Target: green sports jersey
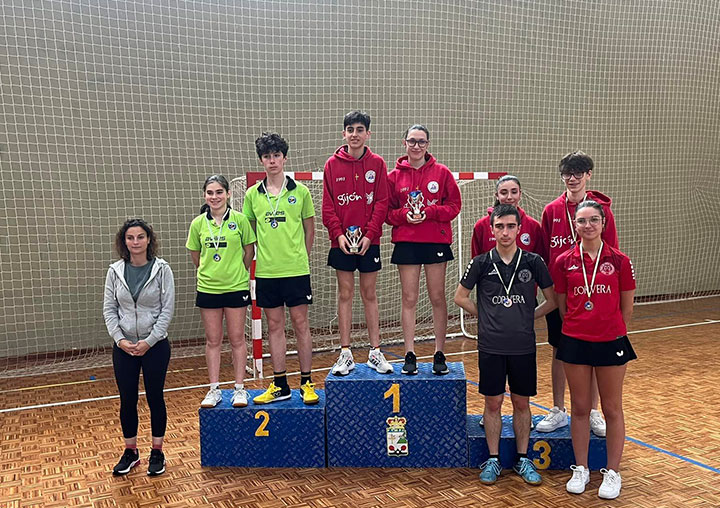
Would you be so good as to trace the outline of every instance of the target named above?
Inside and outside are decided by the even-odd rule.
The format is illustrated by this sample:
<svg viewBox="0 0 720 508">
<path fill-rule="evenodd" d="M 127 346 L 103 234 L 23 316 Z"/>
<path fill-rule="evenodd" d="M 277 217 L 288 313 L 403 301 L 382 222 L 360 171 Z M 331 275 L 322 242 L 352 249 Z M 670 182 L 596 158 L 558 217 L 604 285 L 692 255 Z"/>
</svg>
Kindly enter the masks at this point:
<svg viewBox="0 0 720 508">
<path fill-rule="evenodd" d="M 209 212 L 197 216 L 191 223 L 186 244 L 186 248 L 192 251 L 200 251 L 200 261 L 197 273 L 197 290 L 204 293 L 219 294 L 244 290 L 249 290 L 249 274 L 243 263 L 244 246 L 256 242 L 256 236 L 248 220 L 242 213 L 228 208 L 221 227 L 216 224 Z"/>
<path fill-rule="evenodd" d="M 255 276 L 263 278 L 279 278 L 309 275 L 309 261 L 305 243 L 305 235 L 303 227 L 303 220 L 314 216 L 315 212 L 310 192 L 305 186 L 286 176 L 286 186 L 279 196 L 267 196 L 263 180 L 252 187 L 246 193 L 243 206 L 243 212 L 249 221 L 256 221 L 257 245 Z M 277 212 L 272 213 L 277 206 Z"/>
</svg>

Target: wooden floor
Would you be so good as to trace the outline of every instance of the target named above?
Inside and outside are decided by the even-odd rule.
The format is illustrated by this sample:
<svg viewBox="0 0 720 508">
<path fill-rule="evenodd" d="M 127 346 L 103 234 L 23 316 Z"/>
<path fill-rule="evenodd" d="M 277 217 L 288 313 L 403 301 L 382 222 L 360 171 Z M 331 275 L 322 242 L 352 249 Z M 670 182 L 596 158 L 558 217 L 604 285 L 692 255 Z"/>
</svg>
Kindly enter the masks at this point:
<svg viewBox="0 0 720 508">
<path fill-rule="evenodd" d="M 189 388 L 207 382 L 203 358 L 172 360 L 168 377 L 166 398 L 169 416 L 165 447 L 168 472 L 152 479 L 144 473 L 149 447 L 149 415 L 144 400 L 140 402 L 140 445 L 143 463 L 128 476 L 116 478 L 109 473 L 123 449 L 112 369 L 102 368 L 39 377 L 0 380 L 0 428 L 0 507 L 38 506 L 147 507 L 213 506 L 222 507 L 346 506 L 356 508 L 379 506 L 591 507 L 600 506 L 682 507 L 720 506 L 720 297 L 686 302 L 636 307 L 631 340 L 640 359 L 629 366 L 625 387 L 625 412 L 628 438 L 622 463 L 623 487 L 621 498 L 608 503 L 595 495 L 602 477 L 594 472 L 587 492 L 579 497 L 565 493 L 564 484 L 570 475 L 564 471 L 544 472 L 542 487 L 529 487 L 507 470 L 495 486 L 483 486 L 477 479 L 478 470 L 464 469 L 242 469 L 200 467 L 197 407 L 207 387 Z M 538 395 L 533 413 L 540 415 L 551 402 L 549 371 L 551 351 L 545 342 L 544 322 L 538 321 Z M 463 360 L 470 380 L 478 380 L 474 340 L 452 340 L 445 350 L 453 361 Z M 468 411 L 480 414 L 483 405 L 474 385 L 468 383 Z M 328 368 L 334 360 L 333 353 L 314 356 L 314 368 Z M 224 358 L 222 380 L 233 379 L 228 358 Z M 432 344 L 426 343 L 417 347 L 418 355 L 432 355 Z M 51 407 L 5 410 L 65 401 L 72 403 Z M 313 379 L 321 386 L 327 370 L 316 373 Z M 391 347 L 385 351 L 402 356 L 402 347 Z M 291 358 L 287 370 L 297 371 L 297 363 Z M 249 388 L 261 387 L 262 383 L 251 382 Z M 295 388 L 299 378 L 293 377 L 290 384 Z"/>
</svg>

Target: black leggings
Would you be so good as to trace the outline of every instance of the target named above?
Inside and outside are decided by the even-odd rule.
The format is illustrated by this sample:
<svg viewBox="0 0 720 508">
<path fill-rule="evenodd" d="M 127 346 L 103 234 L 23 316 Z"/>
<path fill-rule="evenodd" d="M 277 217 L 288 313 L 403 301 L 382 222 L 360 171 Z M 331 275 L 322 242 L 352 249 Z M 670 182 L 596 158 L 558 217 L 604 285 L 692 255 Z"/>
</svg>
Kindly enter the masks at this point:
<svg viewBox="0 0 720 508">
<path fill-rule="evenodd" d="M 120 417 L 124 437 L 128 439 L 137 436 L 138 424 L 138 416 L 137 407 L 139 391 L 138 387 L 140 371 L 142 370 L 146 397 L 151 415 L 151 428 L 153 437 L 164 437 L 167 421 L 167 415 L 163 392 L 170 355 L 170 347 L 168 339 L 159 341 L 142 356 L 131 356 L 116 345 L 113 346 L 113 364 L 115 376 L 120 396 Z"/>
</svg>

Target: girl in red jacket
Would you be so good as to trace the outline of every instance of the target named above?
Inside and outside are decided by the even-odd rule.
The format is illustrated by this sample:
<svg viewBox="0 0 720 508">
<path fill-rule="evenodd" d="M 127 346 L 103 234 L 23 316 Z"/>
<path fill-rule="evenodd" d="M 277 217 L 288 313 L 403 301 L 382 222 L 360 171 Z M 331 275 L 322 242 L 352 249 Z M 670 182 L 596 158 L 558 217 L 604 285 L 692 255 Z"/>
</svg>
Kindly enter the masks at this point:
<svg viewBox="0 0 720 508">
<path fill-rule="evenodd" d="M 500 204 L 509 204 L 515 206 L 520 214 L 521 224 L 516 241 L 518 247 L 524 250 L 536 253 L 545 258 L 544 239 L 540 223 L 525 213 L 523 209 L 517 206 L 522 196 L 520 181 L 517 177 L 510 175 L 505 175 L 497 181 L 495 196 L 496 200 L 495 204 L 487 209 L 487 216 L 480 218 L 475 225 L 472 233 L 471 258 L 489 251 L 496 246 L 496 241 L 490 226 L 490 216 L 494 207 Z"/>
<path fill-rule="evenodd" d="M 407 374 L 417 374 L 417 361 L 414 351 L 415 321 L 421 266 L 424 265 L 427 289 L 432 308 L 436 350 L 433 363 L 433 374 L 445 374 L 449 372 L 443 352 L 447 323 L 447 305 L 445 296 L 446 263 L 454 258 L 450 246 L 452 242 L 452 230 L 451 221 L 459 214 L 461 206 L 460 192 L 452 174 L 446 166 L 440 163 L 427 151 L 430 142 L 428 129 L 422 125 L 414 125 L 406 131 L 402 142 L 407 154 L 397 160 L 396 167 L 388 174 L 389 206 L 387 221 L 392 227 L 391 240 L 394 246 L 391 262 L 398 265 L 402 291 L 401 318 L 406 355 L 402 373 Z"/>
</svg>

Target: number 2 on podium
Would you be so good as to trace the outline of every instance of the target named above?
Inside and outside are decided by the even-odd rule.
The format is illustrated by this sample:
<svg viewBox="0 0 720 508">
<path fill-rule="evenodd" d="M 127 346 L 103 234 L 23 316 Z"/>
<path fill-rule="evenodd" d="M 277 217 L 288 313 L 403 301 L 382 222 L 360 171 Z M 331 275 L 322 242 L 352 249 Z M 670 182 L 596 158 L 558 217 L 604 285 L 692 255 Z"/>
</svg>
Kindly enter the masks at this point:
<svg viewBox="0 0 720 508">
<path fill-rule="evenodd" d="M 393 408 L 392 413 L 400 413 L 400 387 L 399 383 L 393 383 L 389 389 L 384 393 L 384 398 L 386 399 L 393 396 Z"/>
<path fill-rule="evenodd" d="M 255 435 L 257 437 L 269 437 L 269 432 L 266 428 L 270 418 L 269 414 L 265 411 L 258 411 L 253 418 L 258 419 L 262 419 L 259 426 L 256 430 Z"/>
</svg>

